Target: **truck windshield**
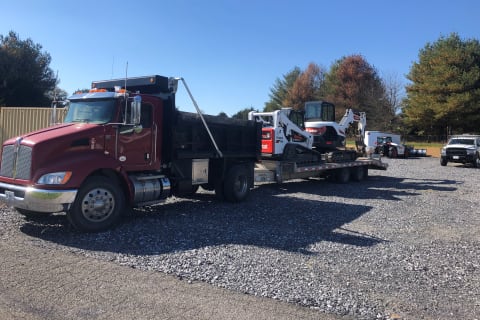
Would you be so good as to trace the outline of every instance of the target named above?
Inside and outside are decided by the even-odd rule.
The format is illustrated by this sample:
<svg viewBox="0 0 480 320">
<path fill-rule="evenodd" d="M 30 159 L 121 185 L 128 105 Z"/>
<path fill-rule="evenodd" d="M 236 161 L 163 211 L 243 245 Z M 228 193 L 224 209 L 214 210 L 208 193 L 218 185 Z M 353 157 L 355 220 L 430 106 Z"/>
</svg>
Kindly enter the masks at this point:
<svg viewBox="0 0 480 320">
<path fill-rule="evenodd" d="M 89 100 L 88 99 L 84 100 L 76 100 L 70 101 L 68 108 L 68 112 L 65 118 L 64 123 L 74 123 L 78 122 L 83 123 L 91 123 L 102 124 L 111 122 L 114 114 L 115 100 L 113 99 L 93 99 Z"/>
<path fill-rule="evenodd" d="M 449 143 L 450 144 L 457 144 L 470 145 L 474 145 L 474 139 L 451 139 Z"/>
<path fill-rule="evenodd" d="M 377 140 L 377 144 L 392 143 L 392 138 L 390 137 L 378 137 Z"/>
</svg>

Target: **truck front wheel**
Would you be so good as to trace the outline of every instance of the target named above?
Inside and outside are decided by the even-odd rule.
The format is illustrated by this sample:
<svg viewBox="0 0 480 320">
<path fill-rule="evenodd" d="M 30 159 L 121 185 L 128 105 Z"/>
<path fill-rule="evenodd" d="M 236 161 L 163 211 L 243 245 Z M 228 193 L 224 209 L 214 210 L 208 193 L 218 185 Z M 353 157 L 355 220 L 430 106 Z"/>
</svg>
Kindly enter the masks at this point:
<svg viewBox="0 0 480 320">
<path fill-rule="evenodd" d="M 448 161 L 445 157 L 441 157 L 440 160 L 441 167 L 442 166 L 446 166 L 448 162 Z"/>
<path fill-rule="evenodd" d="M 476 154 L 475 157 L 473 164 L 474 167 L 476 168 L 480 168 L 480 154 Z"/>
<path fill-rule="evenodd" d="M 71 208 L 67 213 L 67 217 L 71 224 L 78 230 L 86 232 L 96 232 L 107 229 L 115 224 L 120 217 L 125 203 L 124 195 L 117 182 L 105 177 L 99 176 L 95 176 L 88 179 L 80 189 L 74 202 Z"/>
<path fill-rule="evenodd" d="M 397 158 L 398 154 L 397 149 L 393 147 L 394 148 L 390 148 L 388 155 L 391 158 Z"/>
<path fill-rule="evenodd" d="M 226 200 L 232 202 L 240 202 L 246 199 L 249 193 L 248 172 L 246 166 L 240 165 L 235 166 L 231 167 L 224 182 L 224 195 Z"/>
</svg>

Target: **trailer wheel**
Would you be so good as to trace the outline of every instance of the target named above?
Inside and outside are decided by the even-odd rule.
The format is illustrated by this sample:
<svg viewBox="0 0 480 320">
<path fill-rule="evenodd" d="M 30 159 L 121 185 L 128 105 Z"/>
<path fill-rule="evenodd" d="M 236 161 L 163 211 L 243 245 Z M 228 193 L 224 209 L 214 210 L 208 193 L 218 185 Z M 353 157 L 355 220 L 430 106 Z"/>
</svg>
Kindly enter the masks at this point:
<svg viewBox="0 0 480 320">
<path fill-rule="evenodd" d="M 365 166 L 358 166 L 352 168 L 351 175 L 352 180 L 357 182 L 362 181 L 366 178 L 365 177 L 366 171 L 369 169 Z"/>
<path fill-rule="evenodd" d="M 248 171 L 246 167 L 242 165 L 238 165 L 231 167 L 227 174 L 226 178 L 224 182 L 224 195 L 226 200 L 232 202 L 240 202 L 246 199 L 248 195 L 250 190 L 248 180 Z"/>
<path fill-rule="evenodd" d="M 343 183 L 341 184 L 347 183 L 350 179 L 350 170 L 348 167 L 344 167 L 344 168 L 337 169 L 336 174 L 336 182 L 339 183 Z"/>
<path fill-rule="evenodd" d="M 99 176 L 95 176 L 88 179 L 81 187 L 71 208 L 67 213 L 67 217 L 71 224 L 77 229 L 84 232 L 97 232 L 112 227 L 119 219 L 124 208 L 125 200 L 123 192 L 117 183 L 108 178 Z"/>
</svg>

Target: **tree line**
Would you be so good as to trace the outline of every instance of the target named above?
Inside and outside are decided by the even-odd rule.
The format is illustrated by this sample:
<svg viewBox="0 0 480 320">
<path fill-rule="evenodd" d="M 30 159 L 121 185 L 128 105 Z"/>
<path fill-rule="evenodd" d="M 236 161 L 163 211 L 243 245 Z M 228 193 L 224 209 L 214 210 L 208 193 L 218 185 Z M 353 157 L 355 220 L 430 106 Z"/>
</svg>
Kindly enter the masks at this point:
<svg viewBox="0 0 480 320">
<path fill-rule="evenodd" d="M 377 70 L 361 54 L 344 56 L 333 63 L 328 70 L 312 62 L 303 70 L 297 66 L 275 80 L 270 90 L 269 99 L 261 111 L 272 111 L 285 107 L 301 110 L 306 101 L 317 100 L 329 101 L 336 105 L 337 119 L 349 108 L 366 112 L 369 130 L 388 130 L 404 134 L 431 135 L 447 135 L 461 133 L 480 133 L 480 42 L 476 39 L 462 39 L 456 32 L 442 37 L 419 50 L 418 60 L 413 63 L 406 77 L 408 83 L 404 88 L 396 77 L 382 78 Z M 59 82 L 50 66 L 51 57 L 41 46 L 30 39 L 22 40 L 17 33 L 11 31 L 6 35 L 0 35 L 0 106 L 49 106 L 54 97 L 61 100 L 68 94 L 57 86 Z M 244 108 L 231 117 L 246 119 L 248 112 L 255 108 Z M 227 116 L 223 111 L 221 116 Z"/>
</svg>

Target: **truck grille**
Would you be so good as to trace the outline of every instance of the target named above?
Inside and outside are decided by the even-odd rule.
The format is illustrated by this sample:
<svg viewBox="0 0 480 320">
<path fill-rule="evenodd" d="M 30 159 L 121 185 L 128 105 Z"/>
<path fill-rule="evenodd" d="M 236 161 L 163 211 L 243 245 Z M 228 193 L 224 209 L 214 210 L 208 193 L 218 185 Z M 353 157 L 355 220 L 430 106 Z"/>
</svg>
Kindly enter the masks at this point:
<svg viewBox="0 0 480 320">
<path fill-rule="evenodd" d="M 447 156 L 466 156 L 467 154 L 466 149 L 462 148 L 447 148 L 446 152 Z"/>
<path fill-rule="evenodd" d="M 19 151 L 15 152 L 15 145 L 8 145 L 3 148 L 2 159 L 0 171 L 0 176 L 6 177 L 26 180 L 30 179 L 31 164 L 32 152 L 32 148 L 27 146 L 21 145 L 18 146 L 18 150 Z"/>
</svg>

